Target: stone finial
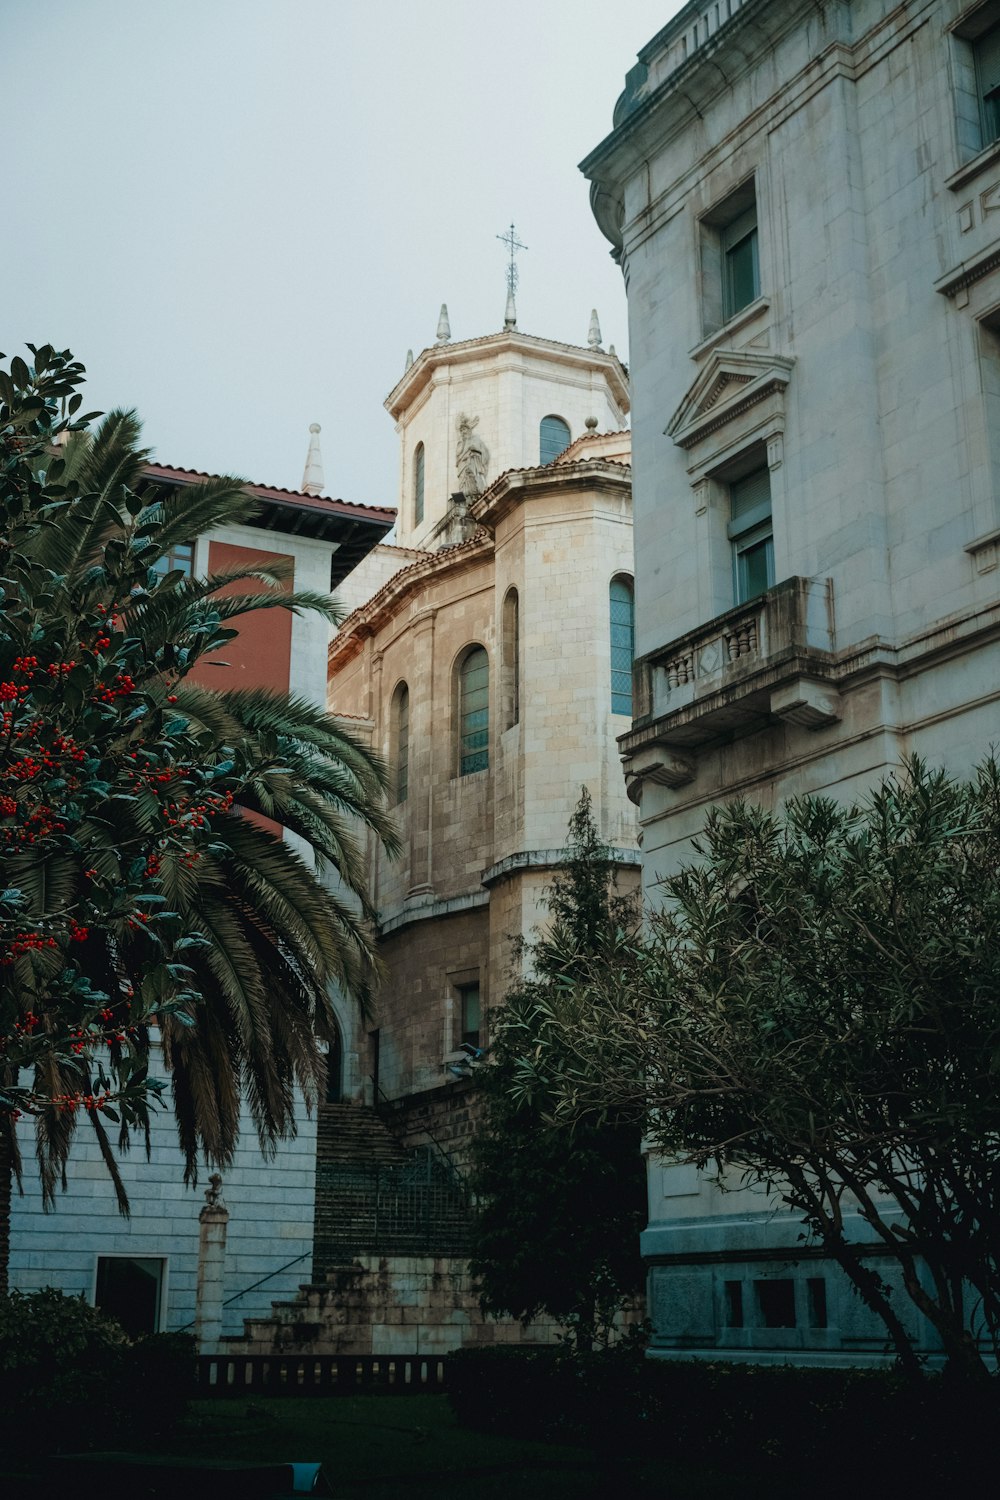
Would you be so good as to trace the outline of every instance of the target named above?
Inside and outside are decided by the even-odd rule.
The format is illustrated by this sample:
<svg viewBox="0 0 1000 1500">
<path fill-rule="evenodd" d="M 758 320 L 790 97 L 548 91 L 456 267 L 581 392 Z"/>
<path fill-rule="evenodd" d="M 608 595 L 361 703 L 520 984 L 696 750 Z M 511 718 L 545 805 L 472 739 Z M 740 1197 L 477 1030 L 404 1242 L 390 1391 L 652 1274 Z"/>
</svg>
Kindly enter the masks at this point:
<svg viewBox="0 0 1000 1500">
<path fill-rule="evenodd" d="M 587 342 L 592 349 L 600 349 L 602 340 L 601 330 L 596 309 L 592 309 L 590 319 Z"/>
<path fill-rule="evenodd" d="M 504 323 L 504 330 L 516 330 L 517 326 L 517 319 L 514 290 L 509 287 L 507 295 Z"/>
<path fill-rule="evenodd" d="M 585 420 L 585 426 L 589 434 L 596 432 L 598 425 L 598 418 L 591 416 Z"/>
<path fill-rule="evenodd" d="M 436 342 L 441 343 L 449 341 L 451 337 L 451 332 L 447 304 L 442 302 L 436 333 Z"/>
<path fill-rule="evenodd" d="M 309 428 L 310 438 L 306 462 L 301 489 L 302 493 L 315 496 L 322 495 L 324 488 L 324 479 L 319 437 L 321 429 L 319 423 L 312 423 Z"/>
<path fill-rule="evenodd" d="M 404 369 L 404 373 L 410 369 L 414 361 L 414 358 L 412 348 L 408 348 L 406 353 Z"/>
<path fill-rule="evenodd" d="M 615 348 L 614 344 L 610 344 L 608 351 L 611 356 L 617 357 Z"/>
</svg>

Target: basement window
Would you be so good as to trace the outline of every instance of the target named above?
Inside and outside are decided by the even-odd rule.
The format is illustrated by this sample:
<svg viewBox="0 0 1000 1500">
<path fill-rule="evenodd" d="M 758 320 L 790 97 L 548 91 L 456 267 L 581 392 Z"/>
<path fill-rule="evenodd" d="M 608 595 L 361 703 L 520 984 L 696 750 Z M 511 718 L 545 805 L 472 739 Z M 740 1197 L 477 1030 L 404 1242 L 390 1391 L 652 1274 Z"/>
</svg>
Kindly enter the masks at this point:
<svg viewBox="0 0 1000 1500">
<path fill-rule="evenodd" d="M 724 1298 L 725 1326 L 729 1328 L 744 1328 L 743 1287 L 741 1280 L 727 1280 L 724 1284 Z"/>
<path fill-rule="evenodd" d="M 761 1325 L 773 1329 L 796 1327 L 794 1281 L 789 1277 L 754 1281 L 754 1285 Z"/>
</svg>

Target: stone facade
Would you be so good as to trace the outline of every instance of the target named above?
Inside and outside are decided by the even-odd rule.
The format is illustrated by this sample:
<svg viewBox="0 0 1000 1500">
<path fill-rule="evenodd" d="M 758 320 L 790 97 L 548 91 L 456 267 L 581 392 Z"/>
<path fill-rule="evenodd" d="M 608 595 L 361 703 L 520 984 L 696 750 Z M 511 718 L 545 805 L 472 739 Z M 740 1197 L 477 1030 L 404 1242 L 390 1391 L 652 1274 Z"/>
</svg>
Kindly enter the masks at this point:
<svg viewBox="0 0 1000 1500">
<path fill-rule="evenodd" d="M 1000 38 L 1000 6 L 947 0 L 734 1 L 689 4 L 643 50 L 615 110 L 614 131 L 584 162 L 596 215 L 625 271 L 630 310 L 637 577 L 636 720 L 621 742 L 631 794 L 640 808 L 645 888 L 680 865 L 711 804 L 741 793 L 772 807 L 801 792 L 858 795 L 913 753 L 965 774 L 997 739 L 1000 504 L 1000 228 L 1000 143 L 985 70 Z M 752 1195 L 723 1196 L 689 1169 L 653 1164 L 647 1252 L 660 1353 L 741 1348 L 758 1358 L 877 1359 L 882 1340 L 828 1266 L 800 1258 L 795 1224 Z M 739 1328 L 725 1302 L 737 1282 L 747 1286 Z M 790 1302 L 773 1325 L 775 1298 Z"/>
<path fill-rule="evenodd" d="M 478 993 L 477 1046 L 488 1047 L 491 1010 L 501 999 L 511 973 L 514 943 L 543 921 L 542 895 L 564 850 L 567 823 L 584 785 L 590 790 L 599 827 L 623 865 L 623 885 L 637 878 L 636 819 L 621 778 L 615 739 L 629 720 L 612 710 L 609 587 L 615 577 L 632 582 L 632 556 L 628 433 L 620 430 L 629 399 L 620 362 L 601 350 L 571 348 L 508 330 L 502 335 L 424 350 L 386 401 L 402 440 L 400 539 L 424 541 L 424 549 L 401 549 L 406 563 L 346 620 L 330 647 L 329 690 L 332 710 L 370 729 L 373 744 L 393 767 L 395 810 L 403 850 L 394 861 L 373 852 L 371 882 L 388 974 L 367 1039 L 356 1034 L 346 1043 L 361 1059 L 359 1095 L 388 1109 L 396 1130 L 410 1145 L 433 1141 L 464 1163 L 471 1129 L 462 1009 L 474 985 Z M 467 535 L 447 527 L 456 483 L 454 421 L 457 410 L 478 415 L 491 462 L 508 464 L 480 496 L 463 497 Z M 462 763 L 462 671 L 471 651 L 485 651 L 488 683 L 479 761 Z M 569 439 L 558 461 L 539 466 L 540 424 L 558 415 Z M 422 522 L 414 525 L 413 452 L 422 443 Z"/>
<path fill-rule="evenodd" d="M 559 1329 L 546 1321 L 523 1325 L 484 1318 L 479 1309 L 477 1292 L 464 1259 L 438 1256 L 381 1256 L 365 1254 L 329 1273 L 325 1284 L 304 1286 L 295 1304 L 276 1307 L 271 1318 L 249 1321 L 237 1351 L 241 1354 L 278 1354 L 291 1350 L 298 1354 L 356 1354 L 360 1355 L 443 1354 L 462 1346 L 552 1341 Z"/>
<path fill-rule="evenodd" d="M 464 1256 L 468 1205 L 464 1180 L 477 1121 L 470 1055 L 489 1047 L 491 1017 L 512 975 L 516 942 L 544 921 L 543 893 L 564 853 L 567 823 L 585 785 L 600 827 L 620 864 L 622 889 L 637 885 L 636 815 L 621 777 L 615 737 L 630 721 L 613 695 L 609 585 L 632 579 L 629 434 L 621 430 L 629 399 L 623 368 L 612 354 L 551 343 L 510 330 L 453 346 L 444 340 L 420 354 L 386 402 L 401 439 L 400 545 L 379 547 L 346 583 L 353 610 L 329 646 L 330 710 L 367 739 L 389 764 L 401 852 L 392 859 L 372 845 L 370 882 L 387 974 L 367 1022 L 344 1006 L 341 1072 L 332 1089 L 339 1102 L 321 1109 L 317 1170 L 316 1283 L 247 1328 L 233 1352 L 441 1353 L 463 1344 L 550 1340 L 555 1326 L 484 1320 Z M 458 492 L 472 470 L 461 465 L 455 430 L 462 415 L 488 456 L 484 491 Z M 484 653 L 474 752 L 465 741 L 463 670 L 472 653 Z M 541 427 L 552 417 L 566 447 L 542 466 Z"/>
</svg>

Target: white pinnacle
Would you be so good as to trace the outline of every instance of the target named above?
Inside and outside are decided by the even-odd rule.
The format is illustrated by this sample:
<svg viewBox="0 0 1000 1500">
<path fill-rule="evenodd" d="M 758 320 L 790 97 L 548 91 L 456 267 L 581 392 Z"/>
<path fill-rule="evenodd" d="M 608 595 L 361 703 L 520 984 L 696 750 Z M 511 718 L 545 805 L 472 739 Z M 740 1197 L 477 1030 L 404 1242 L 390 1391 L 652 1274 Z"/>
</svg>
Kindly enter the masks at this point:
<svg viewBox="0 0 1000 1500">
<path fill-rule="evenodd" d="M 442 303 L 437 327 L 436 338 L 436 342 L 441 343 L 449 341 L 451 337 L 451 332 L 448 313 L 447 304 Z"/>
<path fill-rule="evenodd" d="M 409 370 L 413 363 L 414 359 L 412 348 L 407 349 L 405 361 L 404 372 Z"/>
<path fill-rule="evenodd" d="M 516 330 L 517 326 L 517 318 L 514 292 L 512 288 L 508 288 L 504 324 L 505 330 Z"/>
<path fill-rule="evenodd" d="M 588 332 L 588 345 L 593 349 L 600 349 L 602 338 L 600 326 L 596 309 L 592 309 L 591 314 Z"/>
<path fill-rule="evenodd" d="M 301 489 L 302 494 L 316 496 L 322 495 L 324 488 L 324 479 L 319 437 L 321 429 L 319 423 L 312 423 L 309 428 L 310 438 L 306 462 Z"/>
</svg>

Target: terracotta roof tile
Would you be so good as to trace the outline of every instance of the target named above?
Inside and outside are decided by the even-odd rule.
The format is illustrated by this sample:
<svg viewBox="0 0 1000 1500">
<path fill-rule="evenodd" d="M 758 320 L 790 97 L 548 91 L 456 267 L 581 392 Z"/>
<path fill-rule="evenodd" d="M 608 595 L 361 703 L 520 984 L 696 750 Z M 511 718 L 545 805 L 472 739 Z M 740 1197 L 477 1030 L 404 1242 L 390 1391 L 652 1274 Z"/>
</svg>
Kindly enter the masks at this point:
<svg viewBox="0 0 1000 1500">
<path fill-rule="evenodd" d="M 334 514 L 348 512 L 352 514 L 369 513 L 378 518 L 396 516 L 396 508 L 366 504 L 323 496 L 314 496 L 282 487 L 264 485 L 244 480 L 244 487 L 254 495 L 266 500 L 270 500 Z M 209 480 L 220 476 L 181 467 L 150 463 L 144 466 L 144 473 L 155 479 L 174 480 L 185 483 Z"/>
</svg>

